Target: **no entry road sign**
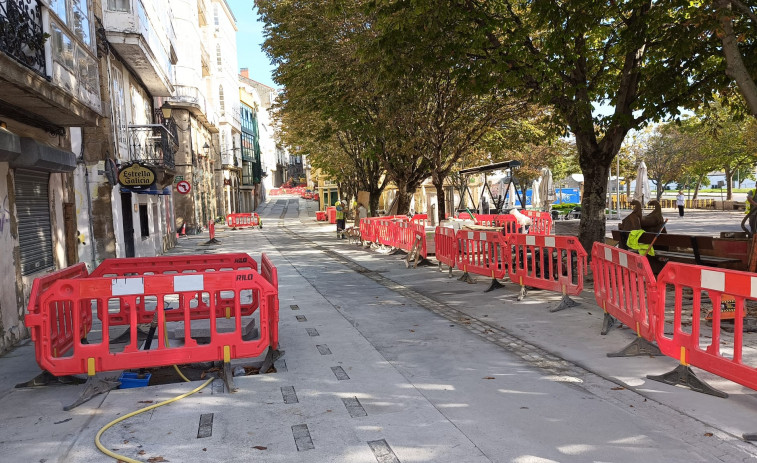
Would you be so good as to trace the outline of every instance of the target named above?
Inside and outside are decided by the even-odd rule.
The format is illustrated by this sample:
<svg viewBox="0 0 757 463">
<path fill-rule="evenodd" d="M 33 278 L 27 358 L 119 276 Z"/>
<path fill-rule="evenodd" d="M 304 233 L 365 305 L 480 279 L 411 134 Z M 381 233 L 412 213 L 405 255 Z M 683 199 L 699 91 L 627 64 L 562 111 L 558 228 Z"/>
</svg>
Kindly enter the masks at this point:
<svg viewBox="0 0 757 463">
<path fill-rule="evenodd" d="M 186 181 L 181 181 L 176 184 L 176 188 L 179 193 L 181 194 L 185 194 L 189 193 L 191 189 L 191 185 Z"/>
</svg>

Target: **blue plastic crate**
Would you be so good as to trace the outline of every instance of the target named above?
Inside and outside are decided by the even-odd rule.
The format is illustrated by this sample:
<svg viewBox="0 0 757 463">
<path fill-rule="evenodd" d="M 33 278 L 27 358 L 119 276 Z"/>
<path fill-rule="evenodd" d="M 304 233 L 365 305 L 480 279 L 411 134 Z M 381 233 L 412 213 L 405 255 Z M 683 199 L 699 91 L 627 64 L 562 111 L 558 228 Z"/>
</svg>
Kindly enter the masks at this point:
<svg viewBox="0 0 757 463">
<path fill-rule="evenodd" d="M 151 377 L 151 373 L 144 373 L 140 379 L 139 374 L 134 372 L 122 372 L 119 378 L 121 384 L 119 388 L 123 389 L 141 387 L 147 386 Z"/>
</svg>

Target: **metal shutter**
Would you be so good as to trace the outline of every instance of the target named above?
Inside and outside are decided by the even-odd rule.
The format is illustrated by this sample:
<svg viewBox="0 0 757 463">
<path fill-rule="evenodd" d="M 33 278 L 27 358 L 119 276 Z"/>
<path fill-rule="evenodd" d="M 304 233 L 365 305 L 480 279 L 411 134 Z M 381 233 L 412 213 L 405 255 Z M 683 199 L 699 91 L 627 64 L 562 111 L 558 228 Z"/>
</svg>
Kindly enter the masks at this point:
<svg viewBox="0 0 757 463">
<path fill-rule="evenodd" d="M 49 198 L 48 190 L 49 184 L 49 173 L 23 169 L 15 169 L 15 191 L 21 266 L 21 275 L 27 275 L 47 269 L 54 268 Z"/>
</svg>

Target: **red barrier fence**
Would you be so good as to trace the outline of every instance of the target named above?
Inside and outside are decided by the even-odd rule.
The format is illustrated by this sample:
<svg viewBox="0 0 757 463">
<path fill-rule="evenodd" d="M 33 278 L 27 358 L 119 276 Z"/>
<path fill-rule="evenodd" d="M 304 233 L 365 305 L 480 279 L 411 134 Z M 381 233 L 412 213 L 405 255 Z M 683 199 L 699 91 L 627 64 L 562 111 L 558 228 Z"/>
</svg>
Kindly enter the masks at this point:
<svg viewBox="0 0 757 463">
<path fill-rule="evenodd" d="M 492 285 L 487 291 L 494 289 L 499 284 L 495 281 L 505 277 L 509 258 L 509 250 L 504 235 L 498 232 L 459 230 L 456 235 L 457 249 L 456 259 L 458 268 L 462 269 L 464 273 L 460 279 L 464 281 L 471 281 L 468 272 L 493 278 Z"/>
<path fill-rule="evenodd" d="M 563 293 L 563 299 L 558 307 L 550 311 L 557 311 L 577 304 L 568 297 L 572 295 L 579 295 L 583 288 L 583 276 L 587 270 L 587 254 L 579 242 L 577 237 L 567 236 L 548 236 L 513 234 L 506 239 L 511 249 L 513 263 L 510 267 L 509 276 L 511 280 L 521 285 L 521 293 L 517 300 L 522 300 L 526 293 L 526 286 Z"/>
<path fill-rule="evenodd" d="M 105 259 L 92 273 L 89 277 L 119 277 L 170 274 L 190 274 L 202 272 L 214 272 L 250 269 L 257 272 L 257 262 L 245 253 L 174 256 L 163 256 L 144 258 L 117 258 Z M 166 320 L 171 321 L 181 321 L 184 317 L 184 308 L 189 302 L 191 306 L 190 320 L 209 318 L 210 308 L 209 301 L 197 294 L 193 294 L 188 302 L 182 299 L 187 296 L 182 294 L 178 308 L 166 312 Z M 151 323 L 155 311 L 146 309 L 146 299 L 136 299 L 136 304 L 120 303 L 118 311 L 109 313 L 109 320 L 112 325 L 125 324 L 131 318 L 132 306 L 136 309 L 138 323 Z M 221 295 L 216 302 L 216 317 L 232 318 L 234 305 L 232 300 Z M 252 314 L 259 305 L 254 293 L 251 303 L 241 305 L 243 316 Z"/>
<path fill-rule="evenodd" d="M 260 272 L 264 279 L 268 281 L 274 289 L 274 293 L 268 296 L 268 308 L 269 313 L 268 318 L 270 337 L 271 341 L 270 345 L 273 350 L 278 349 L 278 333 L 279 311 L 278 286 L 278 276 L 276 268 L 264 252 L 261 256 L 261 263 Z"/>
<path fill-rule="evenodd" d="M 427 248 L 426 229 L 424 224 L 418 223 L 412 224 L 416 244 L 420 243 L 417 250 L 421 258 L 425 259 L 428 257 Z"/>
<path fill-rule="evenodd" d="M 393 235 L 393 242 L 392 246 L 405 251 L 410 252 L 415 240 L 415 235 L 413 226 L 414 224 L 409 221 L 397 221 L 393 222 L 394 228 L 392 235 Z"/>
<path fill-rule="evenodd" d="M 377 241 L 377 218 L 363 218 L 360 222 L 359 226 L 361 234 L 361 239 L 366 242 L 370 242 L 372 243 Z"/>
<path fill-rule="evenodd" d="M 519 224 L 514 216 L 510 214 L 499 214 L 494 219 L 494 226 L 503 228 L 503 233 L 506 235 L 517 233 L 519 228 Z"/>
<path fill-rule="evenodd" d="M 208 230 L 209 228 L 209 237 L 211 241 L 215 240 L 215 224 L 213 221 L 209 221 Z"/>
<path fill-rule="evenodd" d="M 69 300 L 62 300 L 48 307 L 54 314 L 55 323 L 48 326 L 47 337 L 46 341 L 53 355 L 65 352 L 73 346 L 74 338 L 81 339 L 86 338 L 92 326 L 92 310 L 74 310 L 73 302 Z M 56 271 L 37 278 L 33 282 L 27 310 L 32 317 L 38 316 L 41 312 L 40 299 L 42 294 L 50 288 L 56 281 L 85 278 L 89 277 L 85 263 L 79 263 L 73 266 Z M 41 340 L 41 332 L 31 329 L 31 340 L 36 343 Z M 81 317 L 76 324 L 77 329 L 74 330 L 74 318 L 77 314 Z M 79 333 L 75 337 L 74 333 Z"/>
<path fill-rule="evenodd" d="M 174 275 L 151 275 L 127 278 L 81 278 L 57 280 L 39 297 L 39 313 L 29 313 L 26 318 L 26 324 L 35 334 L 35 352 L 39 366 L 57 376 L 87 373 L 92 377 L 98 371 L 105 371 L 162 366 L 192 362 L 223 361 L 227 363 L 233 358 L 258 357 L 274 342 L 270 331 L 272 310 L 269 306 L 271 297 L 276 295 L 276 289 L 263 277 L 252 269 L 220 272 Z M 183 325 L 184 343 L 168 346 L 165 341 L 167 302 L 182 294 L 185 305 L 197 291 L 209 294 L 211 314 L 217 312 L 217 302 L 221 293 L 230 293 L 234 302 L 234 328 L 230 331 L 219 331 L 215 317 L 208 317 L 210 338 L 196 339 L 192 337 L 189 305 L 182 307 L 184 315 Z M 137 313 L 133 310 L 125 323 L 130 329 L 130 342 L 120 351 L 110 346 L 109 302 L 118 301 L 136 306 L 139 298 L 154 297 L 157 323 L 156 347 L 150 350 L 139 350 Z M 76 338 L 70 351 L 65 353 L 55 351 L 50 333 L 53 327 L 61 325 L 60 312 L 55 308 L 61 304 L 71 304 L 73 316 L 73 332 L 80 332 L 83 312 L 95 310 L 101 329 L 101 339 L 88 339 L 86 344 Z M 259 337 L 246 341 L 243 336 L 241 311 L 242 301 L 252 291 L 261 303 Z"/>
<path fill-rule="evenodd" d="M 251 213 L 242 213 L 228 214 L 226 217 L 226 222 L 227 226 L 234 228 L 258 227 L 262 229 L 262 223 L 258 214 L 253 212 Z"/>
<path fill-rule="evenodd" d="M 521 211 L 521 213 L 532 219 L 532 224 L 529 230 L 529 234 L 542 235 L 551 235 L 552 233 L 553 221 L 550 212 L 527 210 Z"/>
<path fill-rule="evenodd" d="M 439 270 L 442 271 L 442 265 L 446 265 L 449 267 L 450 277 L 452 270 L 456 265 L 457 253 L 457 238 L 455 230 L 452 228 L 438 226 L 435 230 L 435 236 L 434 240 L 435 246 L 435 257 L 439 264 Z"/>
<path fill-rule="evenodd" d="M 594 292 L 597 303 L 605 312 L 605 320 L 603 325 L 602 334 L 606 334 L 616 319 L 635 331 L 638 336 L 634 342 L 617 354 L 610 354 L 610 356 L 654 355 L 660 353 L 659 349 L 651 343 L 655 341 L 655 322 L 658 297 L 656 280 L 646 257 L 597 242 L 593 245 L 591 265 L 594 279 Z"/>
<path fill-rule="evenodd" d="M 658 317 L 656 325 L 656 337 L 659 348 L 665 355 L 680 360 L 680 366 L 668 374 L 649 378 L 672 384 L 685 384 L 698 391 L 723 397 L 728 395 L 710 387 L 696 378 L 688 366 L 692 365 L 750 388 L 757 389 L 757 368 L 743 364 L 744 337 L 743 322 L 746 311 L 746 301 L 757 301 L 757 276 L 752 273 L 669 262 L 658 276 Z M 722 319 L 725 300 L 733 300 L 734 317 L 732 341 L 723 339 Z M 701 310 L 712 309 L 712 327 L 702 326 L 701 320 L 705 317 Z M 673 313 L 669 316 L 665 311 L 668 302 L 673 303 Z M 672 328 L 673 335 L 666 334 Z"/>
</svg>

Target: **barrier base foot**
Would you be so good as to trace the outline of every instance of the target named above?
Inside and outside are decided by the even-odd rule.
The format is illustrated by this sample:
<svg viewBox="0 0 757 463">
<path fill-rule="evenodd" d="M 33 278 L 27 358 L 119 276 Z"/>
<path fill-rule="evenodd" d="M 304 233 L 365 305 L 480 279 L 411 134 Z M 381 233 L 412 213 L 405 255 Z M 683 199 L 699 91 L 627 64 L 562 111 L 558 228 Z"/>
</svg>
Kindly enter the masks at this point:
<svg viewBox="0 0 757 463">
<path fill-rule="evenodd" d="M 52 385 L 76 385 L 85 383 L 87 381 L 78 377 L 68 375 L 59 377 L 52 374 L 45 370 L 27 382 L 15 384 L 15 388 L 27 388 L 40 387 Z"/>
<path fill-rule="evenodd" d="M 757 433 L 746 433 L 742 435 L 742 438 L 746 441 L 757 441 Z"/>
<path fill-rule="evenodd" d="M 615 324 L 617 320 L 608 313 L 606 312 L 605 311 L 602 328 L 600 335 L 606 335 L 609 331 Z"/>
<path fill-rule="evenodd" d="M 212 239 L 207 241 L 208 242 L 203 243 L 203 245 L 220 244 L 221 244 L 221 242 L 215 238 Z"/>
<path fill-rule="evenodd" d="M 665 383 L 671 385 L 679 385 L 688 386 L 691 390 L 723 398 L 727 398 L 728 394 L 724 392 L 717 390 L 698 378 L 688 365 L 678 365 L 675 369 L 662 375 L 647 375 L 647 378 L 653 380 Z"/>
<path fill-rule="evenodd" d="M 276 350 L 269 348 L 265 358 L 260 368 L 259 373 L 264 374 L 268 372 L 268 371 L 279 358 L 283 357 L 285 352 L 283 351 Z"/>
<path fill-rule="evenodd" d="M 522 285 L 520 289 L 519 296 L 518 294 L 517 301 L 522 301 L 526 296 L 528 292 L 527 287 Z"/>
<path fill-rule="evenodd" d="M 226 387 L 227 392 L 232 393 L 237 391 L 237 388 L 234 383 L 233 377 L 233 373 L 231 367 L 231 362 L 224 362 L 223 366 L 220 373 L 224 383 Z"/>
<path fill-rule="evenodd" d="M 647 356 L 651 356 L 662 355 L 659 349 L 656 345 L 641 337 L 637 337 L 636 339 L 620 351 L 613 353 L 608 353 L 606 357 L 630 357 L 646 355 Z"/>
<path fill-rule="evenodd" d="M 115 380 L 111 380 L 95 377 L 97 376 L 89 376 L 86 381 L 84 389 L 77 400 L 73 403 L 63 408 L 64 411 L 69 411 L 90 400 L 98 395 L 106 393 L 113 389 L 114 389 L 121 385 L 120 381 Z"/>
<path fill-rule="evenodd" d="M 550 310 L 551 313 L 557 312 L 562 310 L 580 305 L 581 304 L 573 300 L 567 295 L 563 295 L 563 297 L 559 305 L 555 308 Z"/>
<path fill-rule="evenodd" d="M 476 281 L 468 272 L 464 272 L 462 276 L 457 279 L 461 281 L 471 284 L 475 284 L 477 282 Z"/>
<path fill-rule="evenodd" d="M 499 282 L 496 278 L 492 278 L 490 286 L 483 292 L 489 292 L 495 290 L 495 289 L 504 288 L 504 285 Z"/>
</svg>

